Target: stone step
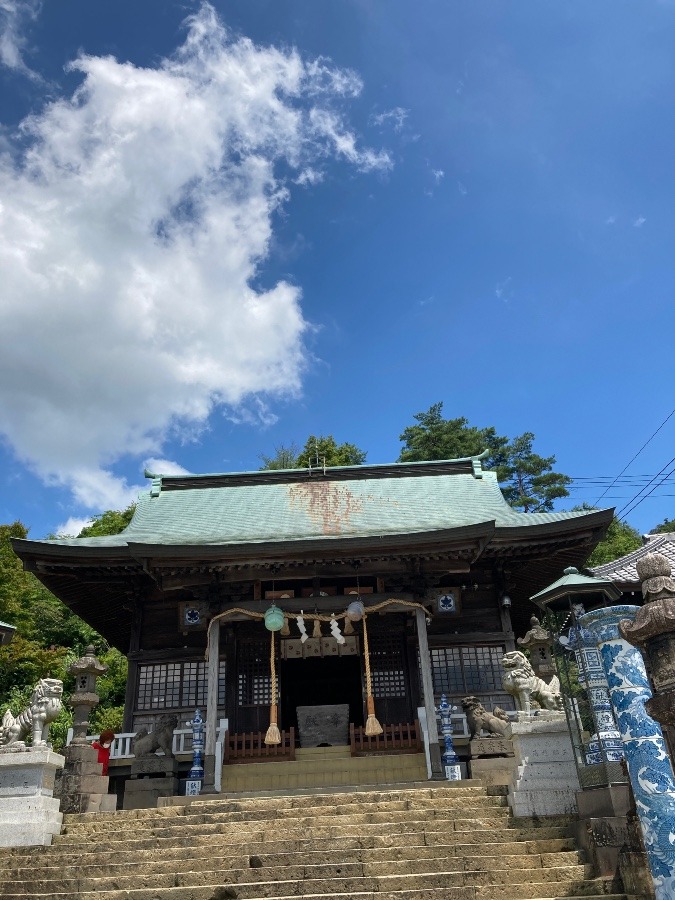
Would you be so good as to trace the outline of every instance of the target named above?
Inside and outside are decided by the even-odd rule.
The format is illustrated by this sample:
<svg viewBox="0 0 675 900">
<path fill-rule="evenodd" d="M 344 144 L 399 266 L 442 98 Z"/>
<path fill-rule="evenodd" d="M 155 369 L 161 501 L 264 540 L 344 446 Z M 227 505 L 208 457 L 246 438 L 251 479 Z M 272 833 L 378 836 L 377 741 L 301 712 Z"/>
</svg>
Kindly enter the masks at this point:
<svg viewBox="0 0 675 900">
<path fill-rule="evenodd" d="M 456 818 L 460 813 L 471 818 L 492 819 L 499 821 L 509 817 L 510 812 L 506 804 L 501 801 L 505 798 L 490 798 L 490 803 L 478 804 L 474 801 L 458 806 L 428 801 L 429 805 L 417 805 L 409 808 L 404 800 L 383 811 L 380 804 L 373 804 L 373 809 L 355 803 L 332 811 L 327 807 L 318 807 L 314 814 L 298 815 L 274 813 L 266 816 L 262 810 L 250 816 L 245 813 L 203 813 L 172 818 L 168 817 L 141 821 L 137 820 L 93 818 L 88 822 L 69 823 L 63 826 L 63 834 L 73 836 L 110 832 L 112 827 L 119 834 L 132 835 L 150 830 L 154 833 L 200 828 L 204 826 L 219 827 L 228 827 L 232 830 L 238 830 L 243 826 L 249 830 L 266 826 L 283 818 L 285 828 L 321 828 L 329 821 L 335 825 L 351 825 L 430 820 L 448 820 Z"/>
<path fill-rule="evenodd" d="M 507 872 L 503 870 L 454 870 L 439 866 L 431 871 L 423 866 L 419 870 L 400 873 L 367 873 L 363 864 L 346 862 L 339 865 L 311 866 L 296 865 L 278 869 L 252 868 L 222 872 L 210 870 L 147 875 L 140 866 L 132 873 L 116 877 L 93 878 L 85 876 L 70 880 L 60 878 L 43 880 L 7 881 L 4 886 L 8 892 L 30 896 L 70 892 L 74 895 L 80 892 L 110 893 L 119 891 L 156 890 L 175 887 L 191 888 L 221 884 L 233 888 L 239 898 L 251 900 L 272 894 L 304 895 L 391 890 L 487 886 L 508 884 L 509 891 L 517 886 L 531 888 L 533 882 L 539 887 L 544 884 L 563 884 L 566 891 L 584 883 L 590 876 L 590 866 L 576 865 L 537 869 L 535 878 L 530 870 L 517 869 Z"/>
<path fill-rule="evenodd" d="M 103 833 L 106 846 L 119 852 L 156 846 L 165 848 L 203 844 L 252 845 L 261 843 L 329 840 L 333 845 L 339 838 L 376 838 L 381 846 L 397 846 L 417 835 L 426 843 L 459 843 L 510 842 L 521 840 L 537 840 L 569 836 L 569 831 L 562 828 L 521 829 L 508 827 L 508 819 L 496 824 L 493 819 L 481 819 L 420 821 L 407 822 L 327 825 L 313 828 L 292 828 L 288 827 L 250 830 L 243 828 L 232 830 L 224 826 L 203 825 L 179 831 L 172 829 L 165 831 L 152 829 L 133 838 L 119 837 L 113 832 Z M 84 842 L 80 836 L 56 835 L 52 846 L 56 850 L 63 848 L 69 850 L 81 848 Z M 89 835 L 85 840 L 92 850 L 99 849 Z"/>
<path fill-rule="evenodd" d="M 321 789 L 319 793 L 314 789 L 259 790 L 248 792 L 228 793 L 224 791 L 215 795 L 204 795 L 194 798 L 181 796 L 162 798 L 158 801 L 159 809 L 176 806 L 209 805 L 220 802 L 236 802 L 246 809 L 251 804 L 272 804 L 274 808 L 321 803 L 345 802 L 357 795 L 359 799 L 372 800 L 400 799 L 421 794 L 431 796 L 461 796 L 472 793 L 480 796 L 493 795 L 505 795 L 506 791 L 500 787 L 487 789 L 480 779 L 465 779 L 461 781 L 419 781 L 381 784 L 376 787 L 360 785 L 330 786 Z M 125 816 L 155 814 L 157 808 L 124 811 Z"/>
<path fill-rule="evenodd" d="M 204 841 L 197 844 L 187 841 L 180 847 L 173 846 L 163 847 L 151 842 L 150 849 L 133 848 L 134 864 L 142 864 L 157 858 L 158 850 L 163 858 L 173 861 L 205 856 L 211 851 L 211 856 L 221 856 L 242 861 L 243 866 L 251 856 L 259 856 L 263 859 L 285 859 L 292 862 L 297 856 L 320 855 L 326 858 L 330 854 L 339 859 L 358 857 L 364 861 L 412 858 L 459 857 L 473 858 L 545 855 L 549 857 L 577 850 L 572 837 L 514 842 L 479 842 L 448 844 L 443 841 L 444 834 L 427 833 L 426 838 L 430 843 L 404 845 L 392 838 L 374 837 L 369 841 L 357 838 L 333 840 L 329 850 L 318 848 L 314 840 L 265 842 L 238 846 L 235 852 L 231 846 L 215 847 L 211 841 Z M 85 846 L 65 852 L 54 852 L 54 848 L 17 848 L 0 858 L 4 870 L 21 865 L 28 869 L 71 866 L 82 868 L 92 865 L 106 866 L 120 862 L 120 851 L 107 849 L 103 851 Z"/>
<path fill-rule="evenodd" d="M 376 900 L 573 900 L 582 896 L 587 900 L 629 900 L 626 894 L 612 893 L 577 893 L 577 882 L 556 884 L 504 885 L 423 888 L 415 887 L 396 890 L 389 886 L 382 890 L 332 891 L 328 894 L 302 894 L 305 900 Z M 129 891 L 119 890 L 103 893 L 104 900 L 230 900 L 236 894 L 221 885 L 212 885 L 192 888 L 180 887 L 148 890 L 142 888 Z M 297 900 L 297 894 L 276 894 L 264 892 L 256 895 L 267 900 Z M 73 893 L 49 892 L 49 900 L 73 900 Z M 3 900 L 23 900 L 31 894 L 3 893 Z M 101 892 L 80 892 L 76 895 L 83 900 L 94 900 Z M 242 900 L 244 895 L 237 894 Z"/>
<path fill-rule="evenodd" d="M 517 852 L 520 845 L 490 845 L 490 853 L 471 853 L 470 858 L 450 847 L 421 845 L 402 848 L 383 848 L 371 850 L 313 850 L 300 853 L 208 856 L 186 851 L 179 857 L 157 859 L 157 853 L 146 853 L 144 858 L 134 857 L 134 864 L 147 875 L 209 870 L 220 871 L 258 868 L 276 879 L 272 872 L 286 870 L 301 863 L 303 868 L 322 866 L 360 865 L 363 873 L 370 875 L 399 874 L 424 870 L 435 871 L 440 867 L 447 867 L 447 871 L 466 871 L 470 869 L 483 869 L 494 870 L 515 868 L 532 870 L 554 866 L 568 866 L 583 863 L 583 854 L 577 850 L 542 853 Z M 92 863 L 89 858 L 92 854 L 83 854 L 78 860 L 67 863 L 52 861 L 52 865 L 41 865 L 38 859 L 28 866 L 25 859 L 5 868 L 6 878 L 13 880 L 40 880 L 48 877 L 58 870 L 59 879 L 73 880 L 80 877 L 95 878 L 126 876 L 129 871 L 128 863 L 120 863 L 118 855 L 109 854 L 109 859 Z"/>
<path fill-rule="evenodd" d="M 517 900 L 522 894 L 516 896 L 509 891 L 505 893 L 504 886 L 492 887 L 472 887 L 429 889 L 410 889 L 398 891 L 377 892 L 365 891 L 316 895 L 304 895 L 305 900 L 370 900 Z M 116 892 L 105 895 L 105 900 L 229 900 L 233 896 L 219 886 L 211 886 L 203 888 L 172 888 L 151 892 L 145 890 Z M 578 900 L 579 894 L 552 892 L 552 885 L 534 886 L 543 888 L 544 893 L 528 895 L 527 900 Z M 585 900 L 642 900 L 625 894 L 613 893 L 585 894 Z M 73 894 L 49 893 L 49 900 L 73 900 Z M 3 900 L 25 900 L 27 894 L 3 894 Z M 297 895 L 287 896 L 267 896 L 264 900 L 297 900 Z M 99 894 L 89 892 L 77 894 L 82 900 L 95 900 Z"/>
<path fill-rule="evenodd" d="M 490 797 L 474 792 L 457 796 L 417 796 L 412 792 L 407 796 L 401 796 L 395 799 L 374 799 L 340 795 L 331 802 L 307 803 L 241 804 L 237 802 L 213 800 L 209 803 L 193 804 L 187 807 L 168 807 L 150 810 L 120 810 L 98 816 L 95 823 L 90 812 L 64 816 L 64 825 L 70 832 L 82 828 L 92 828 L 97 822 L 101 828 L 109 824 L 106 817 L 114 815 L 116 828 L 129 824 L 155 822 L 166 824 L 171 820 L 181 825 L 190 819 L 201 822 L 205 818 L 230 816 L 232 821 L 259 821 L 265 819 L 277 819 L 281 813 L 284 817 L 294 817 L 351 815 L 356 808 L 361 812 L 405 812 L 409 810 L 444 809 L 460 812 L 472 809 L 508 809 L 507 797 Z"/>
<path fill-rule="evenodd" d="M 223 845 L 230 853 L 234 847 L 239 852 L 259 855 L 263 844 L 266 852 L 298 852 L 324 838 L 329 840 L 332 848 L 357 845 L 363 847 L 396 847 L 411 841 L 429 846 L 454 844 L 468 846 L 478 846 L 499 843 L 532 842 L 546 851 L 554 840 L 570 838 L 569 832 L 563 828 L 515 829 L 487 829 L 482 822 L 454 822 L 454 829 L 438 830 L 423 828 L 407 833 L 407 837 L 402 839 L 400 826 L 394 826 L 387 834 L 381 826 L 361 827 L 351 834 L 330 834 L 330 828 L 323 836 L 305 832 L 299 836 L 286 833 L 282 839 L 277 832 L 244 833 L 232 836 L 207 834 L 161 838 L 149 836 L 132 841 L 107 838 L 104 845 L 106 849 L 118 853 L 151 850 L 168 853 L 178 848 L 194 848 L 206 846 L 214 849 Z M 65 843 L 61 837 L 49 850 L 50 855 L 59 856 L 85 852 L 94 853 L 101 851 L 101 847 L 94 842 Z"/>
</svg>

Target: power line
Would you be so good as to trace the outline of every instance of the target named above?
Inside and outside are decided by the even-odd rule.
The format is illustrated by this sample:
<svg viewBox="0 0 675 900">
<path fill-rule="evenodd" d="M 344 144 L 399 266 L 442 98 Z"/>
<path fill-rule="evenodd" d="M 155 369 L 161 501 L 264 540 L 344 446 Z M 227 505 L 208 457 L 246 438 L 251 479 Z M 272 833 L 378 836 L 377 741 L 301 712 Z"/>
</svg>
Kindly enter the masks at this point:
<svg viewBox="0 0 675 900">
<path fill-rule="evenodd" d="M 623 519 L 648 497 L 668 478 L 672 475 L 674 470 L 670 472 L 659 482 L 644 496 L 638 500 L 645 490 L 653 482 L 670 466 L 675 462 L 675 456 L 651 479 L 651 481 L 646 485 L 616 514 L 617 518 Z"/>
<path fill-rule="evenodd" d="M 624 468 L 617 477 L 617 479 L 621 477 L 635 460 L 675 413 L 675 407 L 661 424 L 648 439 Z M 599 502 L 605 495 L 615 482 L 612 482 L 594 503 L 596 507 Z"/>
</svg>

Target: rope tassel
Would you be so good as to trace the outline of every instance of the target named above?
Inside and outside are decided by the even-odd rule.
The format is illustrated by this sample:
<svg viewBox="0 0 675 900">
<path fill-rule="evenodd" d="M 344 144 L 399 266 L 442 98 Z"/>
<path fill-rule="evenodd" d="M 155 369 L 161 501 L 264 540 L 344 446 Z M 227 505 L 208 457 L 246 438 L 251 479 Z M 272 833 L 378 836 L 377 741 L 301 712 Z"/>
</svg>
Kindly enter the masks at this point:
<svg viewBox="0 0 675 900">
<path fill-rule="evenodd" d="M 367 719 L 365 729 L 366 736 L 371 737 L 379 735 L 383 733 L 383 729 L 375 714 L 375 709 L 374 698 L 372 694 L 372 682 L 366 619 L 365 614 L 363 617 L 363 634 L 365 665 L 366 683 L 366 691 Z"/>
<path fill-rule="evenodd" d="M 265 745 L 279 745 L 281 742 L 281 737 L 277 722 L 278 718 L 277 691 L 277 683 L 275 661 L 275 645 L 274 632 L 271 632 L 271 654 L 270 659 L 271 687 L 270 723 L 264 741 Z"/>
</svg>

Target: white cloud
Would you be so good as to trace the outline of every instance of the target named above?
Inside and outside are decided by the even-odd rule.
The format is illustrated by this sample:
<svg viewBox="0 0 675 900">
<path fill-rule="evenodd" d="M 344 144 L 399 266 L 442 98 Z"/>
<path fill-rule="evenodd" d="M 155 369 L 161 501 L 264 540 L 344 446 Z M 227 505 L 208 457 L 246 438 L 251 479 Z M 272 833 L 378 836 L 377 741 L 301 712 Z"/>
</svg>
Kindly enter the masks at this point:
<svg viewBox="0 0 675 900">
<path fill-rule="evenodd" d="M 503 281 L 498 283 L 495 287 L 495 296 L 506 304 L 513 297 L 512 284 L 512 280 L 511 276 L 507 276 Z"/>
<path fill-rule="evenodd" d="M 410 110 L 400 107 L 396 107 L 392 109 L 378 114 L 372 115 L 370 120 L 373 124 L 378 126 L 391 125 L 395 132 L 399 132 L 403 129 Z"/>
<path fill-rule="evenodd" d="M 441 169 L 432 169 L 431 172 L 432 176 L 434 179 L 437 186 L 445 176 L 445 172 Z"/>
<path fill-rule="evenodd" d="M 244 38 L 232 39 L 207 3 L 188 20 L 186 41 L 173 56 L 148 69 L 106 57 L 81 56 L 71 67 L 84 77 L 74 96 L 55 101 L 23 123 L 19 137 L 30 145 L 18 164 L 9 154 L 0 158 L 0 386 L 1 428 L 18 456 L 48 482 L 70 486 L 76 501 L 91 509 L 119 508 L 134 499 L 138 490 L 113 474 L 110 467 L 124 454 L 141 458 L 160 455 L 166 433 L 203 428 L 215 406 L 241 407 L 272 396 L 298 395 L 307 354 L 302 342 L 308 326 L 300 308 L 300 290 L 283 280 L 268 290 L 253 289 L 252 279 L 269 252 L 274 215 L 289 195 L 276 170 L 283 164 L 304 173 L 329 158 L 340 158 L 363 171 L 389 168 L 389 156 L 362 147 L 332 102 L 354 95 L 361 85 L 354 74 L 329 67 L 325 60 L 305 63 L 295 51 L 258 46 Z"/>
<path fill-rule="evenodd" d="M 84 528 L 92 524 L 92 519 L 86 518 L 70 517 L 67 521 L 57 527 L 55 533 L 57 537 L 77 537 L 82 530 Z"/>
<path fill-rule="evenodd" d="M 26 43 L 23 31 L 27 23 L 35 19 L 39 13 L 41 6 L 41 0 L 0 0 L 0 64 L 38 81 L 40 77 L 26 65 L 23 56 Z"/>
<path fill-rule="evenodd" d="M 143 468 L 149 472 L 158 475 L 187 475 L 192 474 L 178 463 L 172 460 L 157 458 L 149 458 L 144 461 Z"/>
<path fill-rule="evenodd" d="M 641 228 L 645 223 L 646 222 L 646 218 L 642 216 L 638 216 L 633 222 L 633 226 L 637 228 Z"/>
</svg>

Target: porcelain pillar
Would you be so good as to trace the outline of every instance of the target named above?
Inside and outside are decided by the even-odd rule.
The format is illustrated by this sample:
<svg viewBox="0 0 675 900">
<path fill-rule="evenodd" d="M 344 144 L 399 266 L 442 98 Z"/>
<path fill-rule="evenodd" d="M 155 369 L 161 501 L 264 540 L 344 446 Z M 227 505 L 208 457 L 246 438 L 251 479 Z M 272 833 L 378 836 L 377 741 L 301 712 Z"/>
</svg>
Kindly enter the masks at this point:
<svg viewBox="0 0 675 900">
<path fill-rule="evenodd" d="M 652 697 L 642 655 L 620 635 L 619 622 L 623 620 L 633 621 L 639 606 L 612 606 L 586 613 L 578 618 L 579 625 L 594 633 L 602 659 L 618 729 L 621 735 L 627 765 L 655 889 L 656 900 L 675 900 L 675 781 L 661 728 L 645 711 L 645 703 Z"/>
</svg>

